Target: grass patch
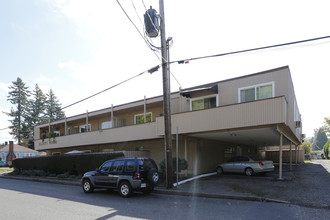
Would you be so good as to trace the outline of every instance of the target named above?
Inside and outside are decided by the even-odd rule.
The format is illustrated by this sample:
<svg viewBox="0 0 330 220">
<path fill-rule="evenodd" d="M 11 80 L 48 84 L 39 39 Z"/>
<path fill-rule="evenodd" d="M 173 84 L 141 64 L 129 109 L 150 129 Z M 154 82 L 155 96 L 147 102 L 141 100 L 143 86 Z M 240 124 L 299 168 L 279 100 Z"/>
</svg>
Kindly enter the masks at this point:
<svg viewBox="0 0 330 220">
<path fill-rule="evenodd" d="M 6 167 L 1 167 L 0 169 L 0 173 L 11 172 L 15 169 L 12 168 Z"/>
<path fill-rule="evenodd" d="M 310 163 L 312 161 L 310 160 L 304 160 L 304 163 Z"/>
</svg>

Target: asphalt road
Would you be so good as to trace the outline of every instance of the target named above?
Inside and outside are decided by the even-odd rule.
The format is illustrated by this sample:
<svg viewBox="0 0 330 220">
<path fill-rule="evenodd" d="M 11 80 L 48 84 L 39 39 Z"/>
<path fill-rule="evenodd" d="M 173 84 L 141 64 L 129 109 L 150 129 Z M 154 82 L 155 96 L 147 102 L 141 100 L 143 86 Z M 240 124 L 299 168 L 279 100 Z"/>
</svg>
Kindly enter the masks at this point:
<svg viewBox="0 0 330 220">
<path fill-rule="evenodd" d="M 0 179 L 0 199 L 1 203 L 0 207 L 1 219 L 45 219 L 49 220 L 54 219 L 109 219 L 240 219 L 244 220 L 261 219 L 329 219 L 322 217 L 329 214 L 328 210 L 310 209 L 293 205 L 244 201 L 181 196 L 153 194 L 148 195 L 138 194 L 134 194 L 133 197 L 127 199 L 123 198 L 116 192 L 100 190 L 90 194 L 83 193 L 80 187 L 74 186 L 7 179 Z"/>
</svg>

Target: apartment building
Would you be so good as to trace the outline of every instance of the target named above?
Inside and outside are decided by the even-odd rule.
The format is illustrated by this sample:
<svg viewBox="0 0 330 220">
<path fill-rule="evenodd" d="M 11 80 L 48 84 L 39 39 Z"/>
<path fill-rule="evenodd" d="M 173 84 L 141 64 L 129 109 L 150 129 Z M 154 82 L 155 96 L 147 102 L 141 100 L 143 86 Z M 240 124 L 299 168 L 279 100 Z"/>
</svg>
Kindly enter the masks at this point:
<svg viewBox="0 0 330 220">
<path fill-rule="evenodd" d="M 236 155 L 260 155 L 259 149 L 270 146 L 292 145 L 295 149 L 301 142 L 302 136 L 301 119 L 289 67 L 285 66 L 279 68 L 180 90 L 171 94 L 172 129 L 173 137 L 173 157 L 176 157 L 176 147 L 178 142 L 178 156 L 188 161 L 188 174 L 198 174 L 214 170 L 216 164 Z M 74 150 L 89 152 L 116 151 L 138 151 L 153 158 L 158 164 L 165 158 L 164 135 L 163 96 L 147 98 L 125 104 L 85 113 L 49 123 L 35 126 L 35 149 L 39 151 L 45 151 L 49 154 L 62 154 Z"/>
</svg>

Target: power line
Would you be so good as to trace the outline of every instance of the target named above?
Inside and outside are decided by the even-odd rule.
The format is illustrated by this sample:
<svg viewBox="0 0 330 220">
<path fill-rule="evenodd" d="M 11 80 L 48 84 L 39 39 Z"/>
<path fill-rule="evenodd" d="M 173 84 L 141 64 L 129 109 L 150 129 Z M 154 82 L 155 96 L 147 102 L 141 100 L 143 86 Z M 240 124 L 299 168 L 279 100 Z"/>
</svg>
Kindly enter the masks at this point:
<svg viewBox="0 0 330 220">
<path fill-rule="evenodd" d="M 160 47 L 154 46 L 152 42 L 149 41 L 149 38 L 144 34 L 143 36 L 142 34 L 135 24 L 126 12 L 120 3 L 119 0 L 116 0 L 119 5 L 126 16 L 133 25 L 138 32 L 139 34 L 143 39 L 147 45 L 154 53 L 159 60 L 162 61 L 158 54 L 155 51 L 160 49 Z M 138 15 L 136 8 L 133 1 L 131 1 L 131 2 L 136 13 L 139 19 L 142 24 L 143 28 L 144 26 L 144 24 L 142 22 L 142 21 Z M 181 88 L 181 85 L 177 79 L 170 70 L 170 73 Z M 157 29 L 150 16 L 149 13 L 147 13 L 155 29 Z M 143 0 L 142 2 L 143 4 L 146 10 L 147 10 L 145 4 Z M 164 59 L 163 56 L 162 59 Z M 168 62 L 168 60 L 165 61 Z"/>
<path fill-rule="evenodd" d="M 147 72 L 151 73 L 158 70 L 158 69 L 160 65 L 158 65 L 148 70 L 144 71 L 129 78 L 105 89 L 92 95 L 78 101 L 66 106 L 60 109 L 62 110 L 66 108 L 70 107 L 77 104 L 89 99 L 93 97 L 109 90 L 116 87 L 129 81 L 137 77 L 142 75 Z"/>
<path fill-rule="evenodd" d="M 250 49 L 241 50 L 237 51 L 229 52 L 220 54 L 210 55 L 192 58 L 174 61 L 172 61 L 168 64 L 178 63 L 180 64 L 191 61 L 196 60 L 210 58 L 218 57 L 223 56 L 236 54 L 241 53 L 251 52 L 254 51 L 267 49 L 279 47 L 287 46 L 291 45 L 304 43 L 314 41 L 330 38 L 330 36 L 323 36 L 325 37 L 321 37 L 303 40 L 286 43 L 279 44 L 261 47 Z"/>
<path fill-rule="evenodd" d="M 195 60 L 211 58 L 229 55 L 243 53 L 260 50 L 285 46 L 304 43 L 314 41 L 330 38 L 330 36 L 323 36 L 325 37 L 321 37 L 292 42 L 267 46 L 256 48 L 249 49 L 230 52 L 220 54 L 210 55 L 192 58 L 180 60 L 169 62 L 171 64 L 176 63 L 180 63 L 178 64 L 184 63 L 187 61 L 191 61 Z M 146 71 L 140 73 L 121 82 L 115 85 L 103 90 L 88 97 L 71 104 L 62 108 L 62 110 L 69 107 L 84 101 L 102 93 L 120 85 L 141 75 L 147 72 L 152 73 L 158 70 L 158 68 L 162 65 L 160 64 Z"/>
<path fill-rule="evenodd" d="M 118 4 L 126 16 L 138 32 L 139 34 L 151 50 L 154 51 L 153 47 L 152 49 L 151 46 L 149 44 L 149 43 L 144 37 L 138 28 L 126 12 L 122 5 L 120 4 L 119 0 L 116 0 Z"/>
</svg>

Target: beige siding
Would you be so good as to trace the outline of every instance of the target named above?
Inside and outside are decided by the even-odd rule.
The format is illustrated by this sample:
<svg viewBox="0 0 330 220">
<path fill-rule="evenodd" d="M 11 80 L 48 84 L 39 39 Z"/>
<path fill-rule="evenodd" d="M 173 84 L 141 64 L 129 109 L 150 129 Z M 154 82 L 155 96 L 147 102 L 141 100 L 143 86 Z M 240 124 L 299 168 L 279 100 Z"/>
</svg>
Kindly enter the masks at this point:
<svg viewBox="0 0 330 220">
<path fill-rule="evenodd" d="M 274 82 L 275 86 L 275 92 L 274 96 L 287 96 L 289 91 L 288 90 L 288 79 L 289 81 L 288 72 L 288 68 L 283 68 L 272 72 L 267 72 L 267 74 L 256 74 L 243 77 L 232 80 L 225 81 L 218 83 L 218 89 L 220 96 L 220 106 L 238 103 L 239 93 L 239 89 L 242 88 L 262 84 L 267 83 Z"/>
<path fill-rule="evenodd" d="M 286 123 L 286 101 L 284 97 L 278 97 L 269 99 L 232 105 L 198 111 L 195 111 L 172 115 L 172 131 L 174 134 L 174 128 L 178 127 L 180 134 L 213 131 L 226 129 L 250 127 L 281 123 Z M 157 135 L 164 135 L 164 117 L 160 117 L 156 119 L 157 125 Z"/>
</svg>

